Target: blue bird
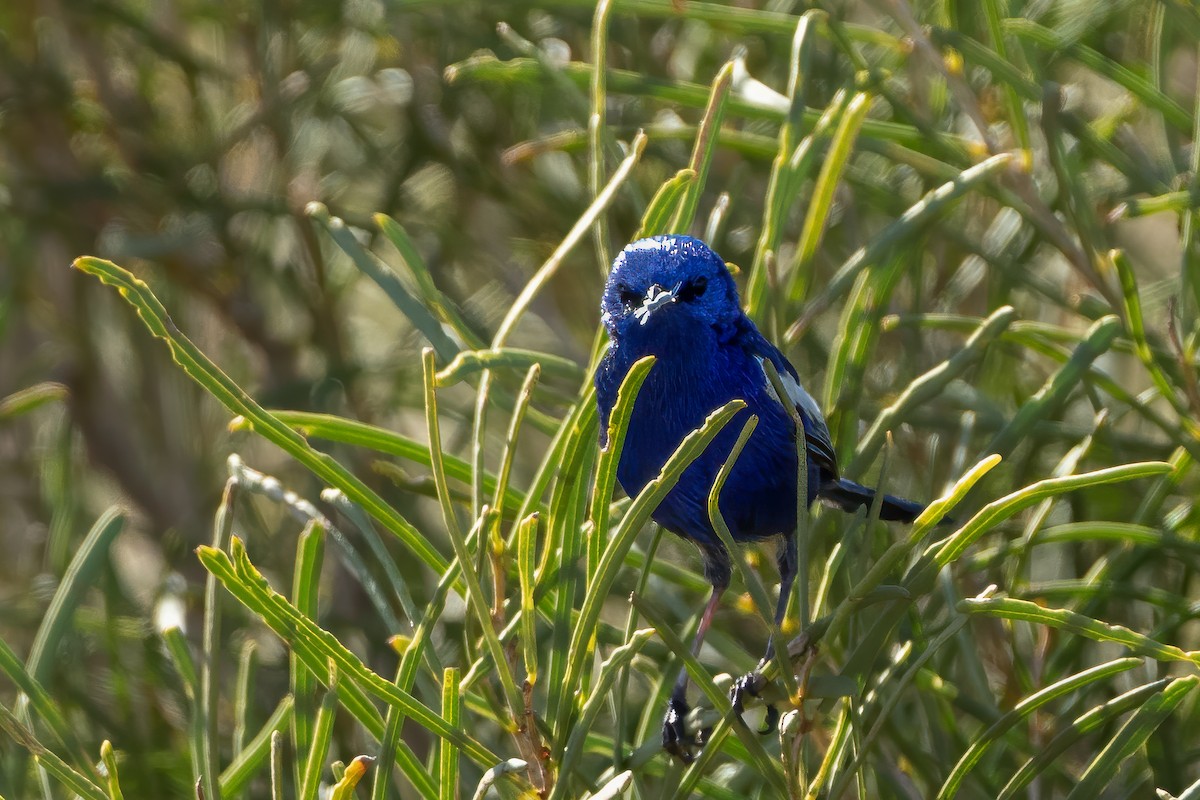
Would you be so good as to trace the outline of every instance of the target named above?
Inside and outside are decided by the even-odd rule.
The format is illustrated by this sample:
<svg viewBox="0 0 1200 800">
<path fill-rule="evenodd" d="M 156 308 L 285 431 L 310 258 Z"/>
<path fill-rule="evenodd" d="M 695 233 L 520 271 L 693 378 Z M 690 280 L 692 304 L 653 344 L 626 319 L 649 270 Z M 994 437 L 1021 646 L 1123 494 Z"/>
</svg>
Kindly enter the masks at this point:
<svg viewBox="0 0 1200 800">
<path fill-rule="evenodd" d="M 743 313 L 734 281 L 723 260 L 701 240 L 679 234 L 636 240 L 616 257 L 601 300 L 602 321 L 612 342 L 595 375 L 602 445 L 606 447 L 608 421 L 621 383 L 636 360 L 651 354 L 657 359 L 637 397 L 616 474 L 625 492 L 634 497 L 659 471 L 687 434 L 699 427 L 710 413 L 736 397 L 747 403 L 689 467 L 651 515 L 664 528 L 698 545 L 712 592 L 699 623 L 691 651 L 697 653 L 731 575 L 731 560 L 708 519 L 707 497 L 749 414 L 759 421 L 725 483 L 717 504 L 735 540 L 743 543 L 782 535 L 777 555 L 781 584 L 775 619 L 781 624 L 797 569 L 796 517 L 798 464 L 794 420 L 774 391 L 762 366 L 768 360 L 775 367 L 803 424 L 807 447 L 807 497 L 850 512 L 873 501 L 875 491 L 840 477 L 830 434 L 817 404 L 801 385 L 796 370 Z M 687 672 L 682 669 L 668 704 L 662 731 L 664 749 L 688 762 L 700 740 L 686 736 Z M 925 508 L 917 503 L 884 495 L 880 515 L 883 520 L 910 522 Z M 757 684 L 744 678 L 735 685 L 735 707 L 740 708 L 741 692 Z M 764 662 L 774 654 L 769 640 Z"/>
</svg>

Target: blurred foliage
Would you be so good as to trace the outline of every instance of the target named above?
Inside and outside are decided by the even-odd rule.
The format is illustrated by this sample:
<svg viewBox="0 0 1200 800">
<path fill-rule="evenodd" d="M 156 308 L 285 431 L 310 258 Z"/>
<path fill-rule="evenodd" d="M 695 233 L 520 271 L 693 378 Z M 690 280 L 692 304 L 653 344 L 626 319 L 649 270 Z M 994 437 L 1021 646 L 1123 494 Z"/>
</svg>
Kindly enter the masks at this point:
<svg viewBox="0 0 1200 800">
<path fill-rule="evenodd" d="M 827 706 L 800 758 L 815 781 L 822 755 L 849 742 L 873 770 L 867 796 L 930 796 L 978 735 L 1023 697 L 1126 650 L 1087 644 L 1064 620 L 1001 624 L 967 612 L 1028 619 L 1026 607 L 955 605 L 993 583 L 1013 598 L 1068 609 L 1195 651 L 1197 349 L 1200 288 L 1199 10 L 1188 0 L 971 0 L 716 3 L 614 0 L 603 53 L 592 53 L 594 5 L 578 0 L 539 3 L 269 0 L 262 4 L 76 0 L 0 5 L 0 550 L 0 635 L 68 716 L 76 739 L 59 753 L 81 770 L 112 740 L 126 797 L 188 797 L 198 757 L 184 642 L 163 641 L 159 628 L 182 623 L 198 646 L 204 572 L 191 551 L 208 541 L 232 452 L 314 502 L 327 483 L 229 421 L 229 414 L 184 373 L 117 296 L 67 265 L 88 253 L 126 265 L 155 289 L 177 327 L 264 407 L 334 414 L 398 432 L 387 459 L 330 433 L 313 444 L 334 455 L 444 555 L 452 544 L 430 471 L 402 447 L 427 441 L 420 330 L 369 280 L 309 203 L 324 204 L 471 348 L 490 340 L 530 280 L 645 129 L 649 143 L 596 230 L 570 252 L 507 344 L 567 358 L 579 370 L 546 368 L 512 459 L 511 486 L 529 489 L 594 349 L 604 259 L 634 235 L 656 190 L 688 165 L 714 77 L 734 57 L 729 94 L 693 230 L 739 267 L 752 310 L 825 406 L 840 454 L 854 473 L 876 480 L 885 429 L 895 434 L 882 477 L 896 493 L 932 499 L 992 451 L 1006 459 L 966 495 L 959 519 L 1038 480 L 1143 460 L 1171 460 L 1171 476 L 1084 489 L 987 528 L 888 635 L 871 639 L 866 619 L 824 645 L 825 673 L 864 658 L 859 686 L 877 690 L 847 734 Z M 1021 764 L 1081 715 L 1132 689 L 1156 700 L 1117 708 L 1036 778 L 1053 797 L 1137 751 L 1102 796 L 1182 793 L 1196 778 L 1195 696 L 1143 689 L 1174 670 L 1151 658 L 1025 719 L 970 775 L 962 796 L 994 796 Z M 434 604 L 448 592 L 409 550 L 362 524 L 306 564 L 325 580 L 301 608 L 380 676 L 397 670 L 389 635 L 414 633 L 403 603 Z M 319 698 L 274 638 L 223 595 L 220 736 L 240 725 L 245 744 L 271 713 L 319 723 Z M 636 704 L 588 748 L 570 791 L 594 789 L 615 748 L 638 748 L 636 797 L 681 784 L 676 768 L 651 757 L 669 651 L 654 641 L 620 680 Z M 476 377 L 439 392 L 443 441 L 460 517 L 479 518 L 476 458 L 496 472 L 522 371 L 496 369 L 489 430 L 472 455 Z M 626 563 L 657 557 L 656 573 L 616 580 L 600 629 L 605 656 L 633 634 L 625 597 L 637 584 L 681 628 L 704 594 L 686 547 L 642 533 Z M 820 515 L 813 530 L 813 582 L 836 608 L 898 534 Z M 238 503 L 235 523 L 254 563 L 281 592 L 297 568 L 295 499 L 271 484 Z M 455 590 L 432 636 L 436 659 L 467 674 L 488 642 Z M 704 662 L 743 671 L 762 642 L 747 600 L 724 610 Z M 464 729 L 507 758 L 502 688 L 466 675 Z M 6 726 L 0 741 L 0 796 L 61 796 L 42 785 Z M 753 770 L 722 754 L 696 790 L 716 797 L 760 791 Z M 824 8 L 794 99 L 787 97 L 797 14 Z M 428 663 L 416 672 L 414 695 L 431 708 L 459 702 L 455 682 Z M 374 749 L 363 727 L 339 716 L 325 732 L 342 761 Z M 829 125 L 799 169 L 779 171 L 776 152 L 791 153 L 830 108 Z M 400 221 L 433 282 L 381 233 L 374 211 Z M 596 60 L 608 69 L 597 141 L 588 143 Z M 441 758 L 435 737 L 410 722 L 404 737 L 420 761 Z M 584 506 L 592 454 L 562 468 Z M 462 787 L 476 785 L 484 766 L 463 761 Z M 967 347 L 962 342 L 989 314 L 994 328 Z M 556 506 L 542 519 L 542 533 L 567 524 Z M 539 642 L 543 657 L 562 641 L 561 624 Z M 242 747 L 221 745 L 212 757 L 225 766 Z M 953 181 L 959 194 L 943 205 L 932 192 Z M 123 529 L 104 511 L 117 502 L 128 509 Z M 853 793 L 846 763 L 829 784 Z M 0 706 L 14 709 L 16 693 L 0 681 Z M 1098 772 L 1087 767 L 1113 741 Z"/>
</svg>

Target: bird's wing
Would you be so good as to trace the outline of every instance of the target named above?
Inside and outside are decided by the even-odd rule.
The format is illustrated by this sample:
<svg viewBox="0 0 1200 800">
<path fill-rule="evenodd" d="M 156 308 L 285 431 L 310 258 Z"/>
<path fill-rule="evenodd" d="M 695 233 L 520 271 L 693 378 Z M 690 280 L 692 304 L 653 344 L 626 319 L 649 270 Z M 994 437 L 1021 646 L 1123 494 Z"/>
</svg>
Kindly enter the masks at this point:
<svg viewBox="0 0 1200 800">
<path fill-rule="evenodd" d="M 754 330 L 752 335 L 744 338 L 750 351 L 762 366 L 764 361 L 770 361 L 776 369 L 787 396 L 786 400 L 797 410 L 803 422 L 808 454 L 818 466 L 828 473 L 828 477 L 835 480 L 839 477 L 836 455 L 827 425 L 816 401 L 801 385 L 796 370 L 780 351 Z M 773 395 L 775 394 L 764 367 L 764 377 Z M 785 398 L 779 398 L 782 403 Z"/>
</svg>

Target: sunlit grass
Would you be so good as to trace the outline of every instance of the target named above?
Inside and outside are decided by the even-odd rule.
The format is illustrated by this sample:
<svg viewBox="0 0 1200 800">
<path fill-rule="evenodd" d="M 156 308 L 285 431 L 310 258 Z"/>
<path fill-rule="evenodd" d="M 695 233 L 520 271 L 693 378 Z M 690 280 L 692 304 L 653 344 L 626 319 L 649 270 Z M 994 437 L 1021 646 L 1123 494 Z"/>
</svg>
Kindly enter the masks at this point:
<svg viewBox="0 0 1200 800">
<path fill-rule="evenodd" d="M 723 55 L 706 80 L 638 71 L 616 47 L 615 25 L 657 23 L 681 13 L 669 0 L 563 3 L 593 12 L 589 61 L 561 60 L 512 26 L 501 36 L 519 55 L 477 54 L 446 69 L 452 84 L 482 86 L 509 100 L 546 83 L 583 117 L 520 144 L 529 160 L 560 148 L 575 153 L 584 203 L 488 330 L 455 300 L 448 278 L 423 258 L 418 229 L 382 212 L 353 226 L 316 201 L 306 211 L 331 259 L 376 285 L 421 342 L 406 375 L 418 419 L 399 429 L 324 412 L 267 408 L 173 322 L 171 295 L 109 260 L 82 256 L 74 267 L 116 291 L 183 373 L 224 408 L 232 431 L 254 434 L 303 468 L 280 481 L 234 455 L 208 544 L 197 548 L 188 590 L 162 600 L 190 604 L 199 631 L 177 613 L 146 637 L 111 598 L 93 608 L 87 589 L 100 580 L 126 517 L 107 510 L 75 545 L 49 602 L 38 606 L 27 655 L 0 641 L 0 669 L 16 690 L 0 696 L 0 730 L 15 747 L 0 757 L 0 795 L 118 799 L 156 780 L 181 796 L 314 798 L 322 785 L 336 798 L 569 797 L 965 797 L 1147 795 L 1200 796 L 1195 716 L 1200 646 L 1191 618 L 1199 547 L 1193 501 L 1200 436 L 1196 354 L 1200 261 L 1196 238 L 1200 102 L 1166 85 L 1160 63 L 1106 48 L 1111 28 L 1134 25 L 1131 13 L 1056 31 L 1051 18 L 1009 19 L 1009 3 L 985 1 L 976 20 L 945 6 L 886 2 L 877 26 L 846 25 L 834 8 L 798 14 L 686 2 L 687 23 L 731 37 L 769 36 L 777 63 Z M 817 510 L 803 523 L 800 628 L 765 671 L 764 701 L 785 707 L 778 734 L 762 738 L 730 713 L 727 675 L 746 671 L 769 632 L 774 578 L 755 547 L 737 551 L 734 590 L 698 659 L 685 646 L 703 589 L 649 519 L 656 503 L 741 406 L 718 408 L 635 499 L 616 491 L 615 470 L 636 391 L 654 364 L 639 361 L 624 383 L 601 452 L 591 373 L 604 342 L 594 337 L 570 349 L 519 334 L 563 282 L 595 287 L 610 254 L 635 235 L 708 231 L 718 252 L 738 254 L 747 309 L 793 359 L 827 413 L 845 473 L 932 503 L 911 528 Z M 663 755 L 657 729 L 680 664 L 699 688 L 692 722 L 713 729 L 702 755 L 686 768 Z M 1128 117 L 1162 132 L 1163 151 L 1144 152 L 1081 103 L 1064 102 L 1058 83 L 1085 75 L 1121 90 Z M 1179 229 L 1177 272 L 1152 269 L 1123 237 L 1125 220 L 1169 213 Z M 170 735 L 153 748 L 117 736 L 104 708 L 136 705 L 152 691 L 168 699 Z M 82 698 L 63 681 L 55 655 L 70 636 L 111 653 L 114 677 Z M 1156 54 L 1200 27 L 1194 8 L 1155 3 L 1147 35 Z M 63 386 L 47 381 L 0 400 L 0 423 L 28 418 L 64 399 Z M 669 107 L 685 124 L 637 131 L 628 121 Z M 330 614 L 346 593 L 366 598 L 354 620 Z M 267 642 L 283 642 L 288 659 L 260 660 Z M 561 311 L 594 323 L 595 302 Z M 264 520 L 262 496 L 286 522 Z"/>
</svg>

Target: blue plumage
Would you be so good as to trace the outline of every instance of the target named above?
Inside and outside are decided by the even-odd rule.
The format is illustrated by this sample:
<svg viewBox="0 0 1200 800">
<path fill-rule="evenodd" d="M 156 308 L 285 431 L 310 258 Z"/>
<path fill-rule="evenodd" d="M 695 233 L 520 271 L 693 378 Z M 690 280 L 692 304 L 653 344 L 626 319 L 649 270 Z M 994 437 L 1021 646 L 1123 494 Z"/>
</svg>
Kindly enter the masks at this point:
<svg viewBox="0 0 1200 800">
<path fill-rule="evenodd" d="M 782 534 L 779 559 L 782 582 L 777 618 L 781 621 L 796 569 L 797 458 L 794 424 L 767 378 L 762 361 L 772 362 L 804 424 L 808 459 L 807 502 L 820 498 L 847 511 L 871 502 L 874 491 L 840 478 L 829 433 L 817 404 L 802 387 L 794 368 L 741 310 L 736 286 L 722 259 L 699 239 L 671 234 L 642 240 L 628 246 L 616 257 L 602 299 L 602 319 L 612 343 L 595 376 L 603 438 L 619 387 L 634 362 L 649 354 L 657 359 L 637 398 L 616 476 L 627 494 L 635 495 L 655 476 L 686 435 L 698 427 L 711 412 L 737 397 L 748 404 L 688 468 L 652 516 L 666 529 L 698 544 L 714 591 L 697 630 L 696 650 L 730 578 L 730 560 L 713 530 L 707 511 L 707 499 L 715 478 L 750 413 L 759 421 L 722 490 L 718 505 L 735 541 L 751 541 Z M 686 712 L 686 673 L 681 674 L 662 729 L 666 749 L 686 759 L 692 754 L 682 723 Z M 885 495 L 880 517 L 910 522 L 923 508 L 918 504 Z"/>
</svg>

